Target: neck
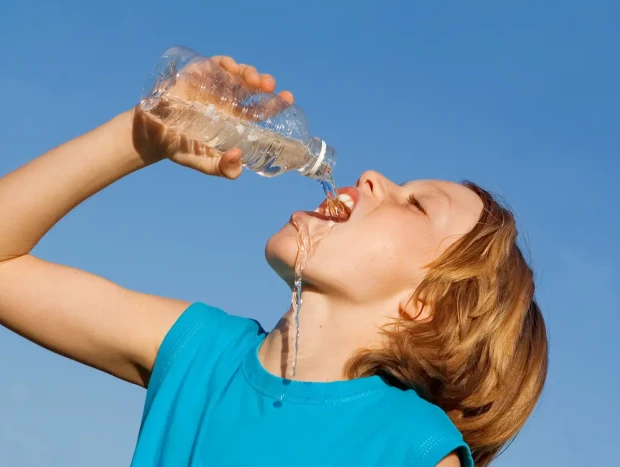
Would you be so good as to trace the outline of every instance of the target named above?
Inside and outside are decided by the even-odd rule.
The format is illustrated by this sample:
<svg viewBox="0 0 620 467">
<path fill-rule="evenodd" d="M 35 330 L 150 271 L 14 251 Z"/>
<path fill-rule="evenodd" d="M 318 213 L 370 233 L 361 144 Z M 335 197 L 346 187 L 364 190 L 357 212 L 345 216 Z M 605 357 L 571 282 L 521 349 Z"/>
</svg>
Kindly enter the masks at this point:
<svg viewBox="0 0 620 467">
<path fill-rule="evenodd" d="M 382 313 L 377 312 L 379 304 L 369 304 L 364 306 L 336 301 L 313 290 L 304 290 L 302 297 L 303 304 L 299 315 L 300 329 L 297 365 L 295 380 L 322 382 L 347 379 L 343 372 L 346 363 L 358 349 L 375 348 L 381 344 L 380 327 L 387 322 Z M 295 356 L 294 339 L 296 328 L 292 307 L 285 314 L 264 341 L 259 351 L 259 359 L 267 371 L 283 378 L 291 379 L 291 370 Z"/>
</svg>

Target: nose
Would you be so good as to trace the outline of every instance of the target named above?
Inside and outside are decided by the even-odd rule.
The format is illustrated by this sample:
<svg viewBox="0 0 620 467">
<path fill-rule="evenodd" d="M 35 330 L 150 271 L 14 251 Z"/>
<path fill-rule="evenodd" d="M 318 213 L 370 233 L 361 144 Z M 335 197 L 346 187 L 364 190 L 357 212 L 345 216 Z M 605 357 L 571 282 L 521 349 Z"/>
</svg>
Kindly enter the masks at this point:
<svg viewBox="0 0 620 467">
<path fill-rule="evenodd" d="M 387 187 L 389 183 L 386 177 L 376 171 L 368 170 L 363 173 L 357 182 L 355 186 L 357 189 L 365 193 L 381 200 L 385 197 Z"/>
</svg>

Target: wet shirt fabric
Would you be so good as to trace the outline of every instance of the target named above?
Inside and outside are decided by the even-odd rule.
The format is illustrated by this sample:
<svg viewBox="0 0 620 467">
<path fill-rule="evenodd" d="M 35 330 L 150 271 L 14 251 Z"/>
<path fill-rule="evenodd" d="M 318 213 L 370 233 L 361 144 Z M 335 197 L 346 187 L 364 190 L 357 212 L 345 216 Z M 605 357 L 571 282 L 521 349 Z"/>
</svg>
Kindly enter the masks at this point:
<svg viewBox="0 0 620 467">
<path fill-rule="evenodd" d="M 314 383 L 292 381 L 274 376 L 265 370 L 258 359 L 258 349 L 267 334 L 256 321 L 231 315 L 201 303 L 194 303 L 182 314 L 167 334 L 159 350 L 147 392 L 142 423 L 131 467 L 161 467 L 312 466 L 434 466 L 446 455 L 457 449 L 464 467 L 473 466 L 470 452 L 461 435 L 442 410 L 419 397 L 414 390 L 404 391 L 387 385 L 379 376 L 338 382 Z"/>
</svg>

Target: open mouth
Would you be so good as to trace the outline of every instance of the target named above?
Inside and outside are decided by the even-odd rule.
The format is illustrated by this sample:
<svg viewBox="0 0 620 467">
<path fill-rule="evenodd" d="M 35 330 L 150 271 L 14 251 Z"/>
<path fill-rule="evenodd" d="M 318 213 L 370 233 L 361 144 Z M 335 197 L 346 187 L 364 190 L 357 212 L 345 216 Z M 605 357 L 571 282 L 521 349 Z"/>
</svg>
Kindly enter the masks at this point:
<svg viewBox="0 0 620 467">
<path fill-rule="evenodd" d="M 347 188 L 339 189 L 339 195 L 335 198 L 327 199 L 314 211 L 315 217 L 325 220 L 337 222 L 344 222 L 349 219 L 355 207 L 358 196 L 355 189 Z"/>
</svg>

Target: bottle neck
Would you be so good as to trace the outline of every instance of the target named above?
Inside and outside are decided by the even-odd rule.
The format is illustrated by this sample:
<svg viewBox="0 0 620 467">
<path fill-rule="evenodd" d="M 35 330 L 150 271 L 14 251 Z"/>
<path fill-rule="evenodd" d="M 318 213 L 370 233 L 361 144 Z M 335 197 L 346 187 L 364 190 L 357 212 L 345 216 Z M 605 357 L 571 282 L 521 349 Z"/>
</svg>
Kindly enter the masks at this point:
<svg viewBox="0 0 620 467">
<path fill-rule="evenodd" d="M 312 137 L 307 146 L 308 163 L 298 171 L 303 175 L 318 180 L 324 180 L 332 173 L 336 162 L 336 154 L 335 150 L 321 139 L 316 137 Z"/>
</svg>

